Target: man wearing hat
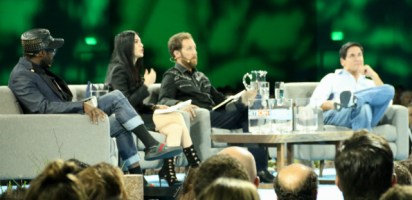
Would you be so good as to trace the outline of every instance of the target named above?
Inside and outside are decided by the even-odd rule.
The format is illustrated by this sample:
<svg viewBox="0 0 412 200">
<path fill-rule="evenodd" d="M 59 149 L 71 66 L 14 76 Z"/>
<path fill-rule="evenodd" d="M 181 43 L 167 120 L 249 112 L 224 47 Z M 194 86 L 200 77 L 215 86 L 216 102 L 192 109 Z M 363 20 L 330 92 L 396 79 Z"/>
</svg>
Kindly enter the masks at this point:
<svg viewBox="0 0 412 200">
<path fill-rule="evenodd" d="M 48 29 L 32 29 L 22 34 L 21 39 L 24 56 L 20 58 L 10 75 L 9 83 L 9 87 L 12 91 L 22 106 L 24 113 L 35 114 L 83 113 L 88 115 L 93 123 L 98 123 L 99 120 L 103 120 L 105 115 L 109 115 L 110 125 L 110 133 L 112 137 L 116 137 L 120 156 L 131 173 L 141 173 L 141 169 L 139 163 L 140 158 L 137 153 L 137 149 L 130 132 L 133 132 L 143 142 L 146 147 L 145 159 L 150 160 L 161 159 L 173 157 L 182 152 L 181 147 L 166 147 L 165 144 L 157 142 L 147 131 L 140 116 L 135 111 L 121 92 L 116 90 L 98 98 L 98 108 L 89 101 L 72 102 L 72 94 L 65 81 L 49 70 L 52 64 L 58 48 L 62 47 L 64 43 L 64 39 L 60 38 L 53 38 Z"/>
</svg>

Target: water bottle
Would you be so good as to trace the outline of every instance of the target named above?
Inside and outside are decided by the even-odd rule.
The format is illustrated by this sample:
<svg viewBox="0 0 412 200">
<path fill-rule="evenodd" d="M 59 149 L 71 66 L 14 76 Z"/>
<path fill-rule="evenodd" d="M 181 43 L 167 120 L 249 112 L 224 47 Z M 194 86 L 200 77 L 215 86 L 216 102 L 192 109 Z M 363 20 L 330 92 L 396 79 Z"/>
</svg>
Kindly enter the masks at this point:
<svg viewBox="0 0 412 200">
<path fill-rule="evenodd" d="M 274 90 L 275 98 L 278 99 L 283 99 L 284 95 L 284 82 L 275 82 L 275 92 Z"/>
<path fill-rule="evenodd" d="M 283 104 L 284 92 L 284 82 L 275 82 L 275 89 L 274 93 L 275 95 L 275 99 L 277 99 L 277 104 L 279 105 Z"/>
</svg>

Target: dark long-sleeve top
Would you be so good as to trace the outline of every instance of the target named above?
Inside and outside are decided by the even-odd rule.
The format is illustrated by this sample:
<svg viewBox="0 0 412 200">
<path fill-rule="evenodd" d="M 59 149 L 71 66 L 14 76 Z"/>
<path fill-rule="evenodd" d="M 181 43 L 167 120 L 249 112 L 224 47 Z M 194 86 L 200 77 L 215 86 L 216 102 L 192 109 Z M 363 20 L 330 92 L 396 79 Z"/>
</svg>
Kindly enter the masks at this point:
<svg viewBox="0 0 412 200">
<path fill-rule="evenodd" d="M 182 66 L 176 63 L 174 67 L 165 72 L 163 76 L 159 98 L 161 104 L 169 105 L 173 105 L 180 101 L 185 101 L 191 99 L 193 104 L 200 107 L 205 108 L 210 110 L 216 105 L 225 100 L 225 96 L 214 88 L 211 84 L 209 79 L 205 74 L 194 69 L 190 72 Z"/>
<path fill-rule="evenodd" d="M 72 98 L 72 94 L 65 81 L 53 73 L 46 67 L 39 66 L 33 63 L 26 57 L 21 57 L 18 62 L 11 72 L 8 85 L 11 90 L 21 105 L 24 113 L 35 114 L 49 114 L 72 113 L 83 113 L 83 102 L 71 102 Z"/>
<path fill-rule="evenodd" d="M 114 89 L 120 90 L 129 101 L 130 103 L 141 116 L 144 122 L 146 127 L 150 130 L 154 130 L 154 124 L 152 119 L 153 111 L 152 109 L 153 105 L 151 104 L 144 104 L 143 100 L 150 95 L 149 94 L 148 88 L 142 81 L 138 83 L 134 81 L 130 71 L 125 68 L 122 63 L 111 64 L 110 70 L 106 78 L 106 83 L 110 85 Z"/>
</svg>

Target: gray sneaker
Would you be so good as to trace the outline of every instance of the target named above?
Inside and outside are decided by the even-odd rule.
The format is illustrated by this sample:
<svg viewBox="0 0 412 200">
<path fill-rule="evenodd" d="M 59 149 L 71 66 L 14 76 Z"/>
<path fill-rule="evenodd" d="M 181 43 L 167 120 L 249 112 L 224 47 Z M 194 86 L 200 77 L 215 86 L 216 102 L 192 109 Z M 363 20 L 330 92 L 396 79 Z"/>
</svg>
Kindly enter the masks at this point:
<svg viewBox="0 0 412 200">
<path fill-rule="evenodd" d="M 339 111 L 343 108 L 347 108 L 356 106 L 356 98 L 352 93 L 351 91 L 342 91 L 340 94 L 340 104 L 336 103 L 335 104 L 335 109 Z"/>
<path fill-rule="evenodd" d="M 167 144 L 161 143 L 159 144 L 145 149 L 145 160 L 151 161 L 152 160 L 162 159 L 171 158 L 180 154 L 181 153 L 183 152 L 182 147 L 169 147 L 165 145 Z"/>
</svg>

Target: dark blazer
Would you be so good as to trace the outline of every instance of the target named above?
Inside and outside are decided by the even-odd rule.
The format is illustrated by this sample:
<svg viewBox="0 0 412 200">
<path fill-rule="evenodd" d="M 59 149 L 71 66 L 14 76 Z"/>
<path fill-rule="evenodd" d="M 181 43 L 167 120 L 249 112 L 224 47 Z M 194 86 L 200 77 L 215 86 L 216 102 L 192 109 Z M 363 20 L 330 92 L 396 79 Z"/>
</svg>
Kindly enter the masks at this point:
<svg viewBox="0 0 412 200">
<path fill-rule="evenodd" d="M 131 75 L 131 71 L 127 70 L 126 67 L 119 63 L 111 64 L 110 70 L 106 78 L 106 83 L 110 85 L 114 89 L 120 90 L 129 101 L 132 106 L 140 113 L 154 113 L 151 109 L 151 105 L 147 105 L 143 103 L 144 99 L 149 96 L 148 88 L 143 82 L 137 83 L 133 80 L 133 76 Z"/>
<path fill-rule="evenodd" d="M 45 69 L 30 62 L 27 57 L 21 57 L 18 62 L 11 72 L 8 85 L 21 105 L 24 113 L 40 113 L 47 114 L 70 113 L 83 113 L 83 102 L 71 102 L 72 98 L 72 94 L 69 89 L 66 83 L 60 78 L 47 69 Z M 54 78 L 56 84 L 52 83 Z M 60 89 L 59 91 L 58 85 Z"/>
<path fill-rule="evenodd" d="M 109 70 L 106 77 L 106 84 L 110 85 L 111 89 L 116 89 L 122 92 L 142 118 L 144 122 L 147 129 L 150 130 L 154 130 L 155 126 L 152 118 L 153 116 L 153 112 L 152 108 L 153 104 L 144 104 L 143 100 L 150 95 L 149 94 L 148 88 L 142 81 L 138 83 L 134 80 L 131 74 L 131 70 L 129 71 L 123 64 L 119 63 L 110 63 Z"/>
</svg>

